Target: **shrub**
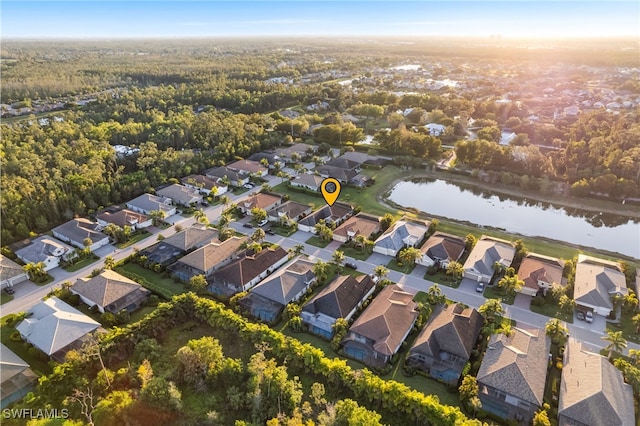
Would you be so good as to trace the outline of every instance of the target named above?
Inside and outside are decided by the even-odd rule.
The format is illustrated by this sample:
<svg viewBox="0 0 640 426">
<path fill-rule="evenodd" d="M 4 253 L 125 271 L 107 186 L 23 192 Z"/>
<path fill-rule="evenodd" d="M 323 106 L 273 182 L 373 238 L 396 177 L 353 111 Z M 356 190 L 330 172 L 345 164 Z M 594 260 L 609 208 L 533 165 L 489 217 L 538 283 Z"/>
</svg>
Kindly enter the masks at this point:
<svg viewBox="0 0 640 426">
<path fill-rule="evenodd" d="M 110 327 L 116 324 L 117 322 L 116 316 L 109 312 L 104 312 L 100 317 L 100 322 L 104 324 L 105 326 Z"/>
<path fill-rule="evenodd" d="M 34 347 L 30 347 L 27 351 L 28 355 L 31 357 L 35 358 L 39 357 L 39 351 L 38 349 Z"/>
<path fill-rule="evenodd" d="M 147 301 L 147 306 L 151 306 L 153 307 L 157 306 L 160 301 L 159 296 L 158 296 L 154 294 L 150 296 Z"/>
<path fill-rule="evenodd" d="M 13 341 L 18 342 L 22 341 L 22 338 L 19 332 L 17 331 L 13 331 L 15 332 L 11 333 L 10 338 Z"/>
<path fill-rule="evenodd" d="M 77 294 L 70 294 L 67 298 L 67 303 L 68 303 L 73 306 L 79 306 L 80 302 L 80 296 Z"/>
</svg>

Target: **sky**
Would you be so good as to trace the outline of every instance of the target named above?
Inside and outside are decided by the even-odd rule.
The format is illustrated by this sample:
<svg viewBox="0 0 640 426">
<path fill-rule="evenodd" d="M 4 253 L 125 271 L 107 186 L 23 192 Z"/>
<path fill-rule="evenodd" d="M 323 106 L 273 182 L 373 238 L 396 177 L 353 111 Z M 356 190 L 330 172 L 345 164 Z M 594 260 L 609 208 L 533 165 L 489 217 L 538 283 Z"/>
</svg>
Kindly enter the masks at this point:
<svg viewBox="0 0 640 426">
<path fill-rule="evenodd" d="M 313 1 L 301 0 L 279 1 L 118 1 L 1 1 L 0 6 L 1 39 L 22 38 L 166 38 L 273 36 L 471 36 L 486 37 L 492 35 L 515 38 L 526 37 L 546 38 L 553 37 L 640 37 L 640 2 L 635 0 L 621 1 L 494 1 L 418 1 Z"/>
</svg>

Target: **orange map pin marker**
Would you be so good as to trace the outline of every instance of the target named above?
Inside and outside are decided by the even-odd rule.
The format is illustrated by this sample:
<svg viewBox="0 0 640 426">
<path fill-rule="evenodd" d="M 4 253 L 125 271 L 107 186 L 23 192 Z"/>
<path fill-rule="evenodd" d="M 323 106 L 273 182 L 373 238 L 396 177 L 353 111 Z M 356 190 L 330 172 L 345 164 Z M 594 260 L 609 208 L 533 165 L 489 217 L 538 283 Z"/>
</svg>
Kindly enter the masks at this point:
<svg viewBox="0 0 640 426">
<path fill-rule="evenodd" d="M 340 182 L 336 179 L 330 177 L 323 180 L 320 187 L 322 195 L 324 199 L 329 206 L 332 206 L 335 202 L 340 194 L 341 186 Z"/>
</svg>

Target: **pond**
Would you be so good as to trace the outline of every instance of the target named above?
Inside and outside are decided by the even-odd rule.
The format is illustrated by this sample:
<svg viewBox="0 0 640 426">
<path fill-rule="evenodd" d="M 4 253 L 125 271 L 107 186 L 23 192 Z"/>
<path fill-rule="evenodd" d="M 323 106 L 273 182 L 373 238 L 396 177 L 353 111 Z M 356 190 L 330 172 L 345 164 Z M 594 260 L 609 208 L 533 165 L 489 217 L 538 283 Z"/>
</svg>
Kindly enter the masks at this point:
<svg viewBox="0 0 640 426">
<path fill-rule="evenodd" d="M 528 236 L 539 236 L 619 253 L 636 258 L 640 258 L 640 222 L 629 217 L 556 206 L 535 200 L 500 195 L 474 187 L 464 187 L 441 180 L 425 181 L 402 181 L 392 189 L 388 198 L 399 205 L 406 207 L 414 207 L 428 214 L 464 221 L 483 226 L 489 226 Z"/>
</svg>

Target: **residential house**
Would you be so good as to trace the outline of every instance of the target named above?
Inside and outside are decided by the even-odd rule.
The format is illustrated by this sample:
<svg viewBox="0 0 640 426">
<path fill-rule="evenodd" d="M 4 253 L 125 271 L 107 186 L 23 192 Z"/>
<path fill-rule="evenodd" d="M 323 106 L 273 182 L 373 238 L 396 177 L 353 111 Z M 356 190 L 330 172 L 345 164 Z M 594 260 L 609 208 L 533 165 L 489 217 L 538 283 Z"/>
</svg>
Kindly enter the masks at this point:
<svg viewBox="0 0 640 426">
<path fill-rule="evenodd" d="M 375 283 L 369 275 L 360 275 L 356 277 L 349 275 L 340 275 L 324 288 L 303 306 L 301 314 L 302 322 L 307 326 L 309 331 L 330 340 L 333 334 L 333 326 L 339 317 L 349 321 L 358 309 L 375 291 Z"/>
<path fill-rule="evenodd" d="M 430 135 L 433 136 L 437 137 L 443 135 L 447 126 L 443 126 L 445 125 L 434 123 L 430 123 L 424 126 L 427 130 L 428 130 Z"/>
<path fill-rule="evenodd" d="M 518 279 L 523 281 L 524 284 L 519 292 L 531 296 L 535 296 L 541 289 L 545 295 L 554 283 L 560 285 L 564 284 L 562 277 L 564 266 L 564 261 L 551 257 L 544 256 L 534 253 L 530 253 L 524 257 L 518 270 Z"/>
<path fill-rule="evenodd" d="M 18 264 L 12 260 L 3 255 L 0 255 L 0 289 L 2 289 L 13 286 L 29 279 L 28 274 L 24 271 L 23 267 Z"/>
<path fill-rule="evenodd" d="M 75 250 L 70 246 L 50 237 L 43 235 L 32 240 L 29 244 L 15 251 L 16 256 L 25 264 L 32 263 L 36 264 L 42 262 L 44 266 L 43 270 L 48 271 L 59 266 L 61 260 L 69 260 L 75 256 Z"/>
<path fill-rule="evenodd" d="M 577 340 L 570 338 L 565 348 L 558 407 L 558 426 L 583 426 L 598 425 L 619 426 L 632 425 L 636 424 L 633 393 L 632 387 L 624 381 L 622 373 L 604 357 L 588 350 Z"/>
<path fill-rule="evenodd" d="M 96 229 L 100 226 L 96 223 L 84 218 L 75 218 L 53 229 L 52 232 L 55 237 L 60 240 L 82 249 L 88 246 L 92 253 L 99 248 L 109 244 L 109 237 Z M 88 245 L 84 243 L 88 238 L 92 242 Z"/>
<path fill-rule="evenodd" d="M 441 232 L 437 232 L 430 236 L 420 248 L 422 255 L 415 263 L 429 267 L 429 266 L 436 265 L 440 268 L 446 269 L 450 262 L 457 261 L 460 259 L 465 249 L 465 241 L 461 238 L 457 236 Z"/>
<path fill-rule="evenodd" d="M 262 152 L 258 152 L 253 154 L 247 158 L 247 161 L 251 161 L 263 165 L 263 160 L 266 160 L 268 165 L 268 169 L 274 169 L 281 168 L 285 167 L 285 163 L 275 152 L 271 151 L 264 151 Z"/>
<path fill-rule="evenodd" d="M 510 266 L 515 255 L 515 248 L 507 241 L 485 236 L 482 236 L 470 253 L 464 265 L 464 277 L 478 282 L 489 283 L 493 276 L 494 272 L 494 264 L 499 263 L 505 268 Z"/>
<path fill-rule="evenodd" d="M 287 163 L 294 163 L 299 162 L 301 158 L 305 157 L 310 152 L 315 152 L 318 146 L 301 143 L 297 143 L 290 146 L 276 149 L 275 154 Z M 294 161 L 295 156 L 299 157 Z"/>
<path fill-rule="evenodd" d="M 274 322 L 282 312 L 285 306 L 290 303 L 298 300 L 305 294 L 316 279 L 313 270 L 313 262 L 297 257 L 292 260 L 282 268 L 272 274 L 254 287 L 247 296 L 239 301 L 240 306 L 254 317 L 267 322 Z"/>
<path fill-rule="evenodd" d="M 270 210 L 282 204 L 282 196 L 270 193 L 266 193 L 260 192 L 238 203 L 238 206 L 242 212 L 251 215 L 251 209 L 256 208 L 262 209 L 266 211 Z"/>
<path fill-rule="evenodd" d="M 352 206 L 348 204 L 340 202 L 336 202 L 331 206 L 325 205 L 311 214 L 298 221 L 298 229 L 307 232 L 315 232 L 315 225 L 321 221 L 319 220 L 324 220 L 327 225 L 339 225 L 352 214 L 353 210 Z"/>
<path fill-rule="evenodd" d="M 246 251 L 242 256 L 216 271 L 209 279 L 209 291 L 215 294 L 228 297 L 240 292 L 247 291 L 288 261 L 288 253 L 280 247 L 272 249 L 263 250 L 257 253 L 250 251 Z"/>
<path fill-rule="evenodd" d="M 354 160 L 348 158 L 344 156 L 340 156 L 333 159 L 326 163 L 326 166 L 335 167 L 345 170 L 352 171 L 358 174 L 361 170 L 360 166 L 362 162 Z"/>
<path fill-rule="evenodd" d="M 22 337 L 22 338 L 55 360 L 62 361 L 67 351 L 80 344 L 82 339 L 100 327 L 100 324 L 56 297 L 51 297 L 30 308 L 27 317 L 15 327 Z"/>
<path fill-rule="evenodd" d="M 176 214 L 176 207 L 171 204 L 171 199 L 146 193 L 126 203 L 127 207 L 132 210 L 147 215 L 154 211 L 164 211 L 166 218 Z"/>
<path fill-rule="evenodd" d="M 433 377 L 450 385 L 456 385 L 465 365 L 469 360 L 483 324 L 483 319 L 476 309 L 466 308 L 459 304 L 441 307 L 433 313 L 428 323 L 419 334 L 410 350 L 406 361 L 408 365 L 421 369 Z"/>
<path fill-rule="evenodd" d="M 543 397 L 547 373 L 550 345 L 550 340 L 541 329 L 527 329 L 518 327 L 512 329 L 512 333 L 508 336 L 501 334 L 492 335 L 477 375 L 479 394 L 483 409 L 507 420 L 513 420 L 529 423 L 535 413 L 543 405 Z"/>
<path fill-rule="evenodd" d="M 315 170 L 318 174 L 324 178 L 332 177 L 336 179 L 342 183 L 346 185 L 359 174 L 356 171 L 343 169 L 343 168 L 333 166 L 324 164 L 316 167 Z"/>
<path fill-rule="evenodd" d="M 345 243 L 354 239 L 359 235 L 362 235 L 369 238 L 380 231 L 380 223 L 378 217 L 369 215 L 363 213 L 359 213 L 356 215 L 351 217 L 339 226 L 333 231 L 333 240 Z"/>
<path fill-rule="evenodd" d="M 239 160 L 234 162 L 227 165 L 227 168 L 241 172 L 243 172 L 251 176 L 263 177 L 267 175 L 268 171 L 268 168 L 263 166 L 260 162 L 247 160 Z"/>
<path fill-rule="evenodd" d="M 99 274 L 90 278 L 80 278 L 76 282 L 70 289 L 71 292 L 79 295 L 81 300 L 90 307 L 96 306 L 101 313 L 108 312 L 116 314 L 124 309 L 129 312 L 132 312 L 144 305 L 150 295 L 150 291 L 144 288 L 139 284 L 111 270 L 104 270 Z"/>
<path fill-rule="evenodd" d="M 34 390 L 38 382 L 38 377 L 30 368 L 29 364 L 23 360 L 6 346 L 0 343 L 0 365 L 1 409 L 5 409 L 10 404 L 23 398 L 28 393 Z"/>
<path fill-rule="evenodd" d="M 201 224 L 194 224 L 194 225 L 168 237 L 161 241 L 140 251 L 139 255 L 144 256 L 152 263 L 157 263 L 165 266 L 171 263 L 178 257 L 189 251 L 199 248 L 209 243 L 218 241 L 218 231 Z"/>
<path fill-rule="evenodd" d="M 220 196 L 228 192 L 228 186 L 221 183 L 219 178 L 212 178 L 202 175 L 192 174 L 181 179 L 182 184 L 187 187 L 200 191 L 201 193 L 209 195 L 213 193 L 217 196 Z"/>
<path fill-rule="evenodd" d="M 146 228 L 152 225 L 152 219 L 146 215 L 126 208 L 122 209 L 116 207 L 116 208 L 107 209 L 95 216 L 100 229 L 103 229 L 110 224 L 113 224 L 122 228 L 128 226 L 133 230 Z"/>
<path fill-rule="evenodd" d="M 312 210 L 311 206 L 292 201 L 288 201 L 268 211 L 268 219 L 273 222 L 282 222 L 286 220 L 287 224 L 296 223 L 301 219 L 310 214 Z"/>
<path fill-rule="evenodd" d="M 603 316 L 609 316 L 613 309 L 612 296 L 617 295 L 623 296 L 627 294 L 627 290 L 626 279 L 621 267 L 618 263 L 584 255 L 579 255 L 576 267 L 574 290 L 574 299 L 576 303 L 576 308 L 580 310 L 587 310 Z"/>
<path fill-rule="evenodd" d="M 240 187 L 245 184 L 249 182 L 250 177 L 249 174 L 243 171 L 231 169 L 225 166 L 220 166 L 209 169 L 204 172 L 205 176 L 211 179 L 218 180 L 224 185 L 225 180 L 229 180 L 228 181 L 230 185 L 236 187 Z"/>
<path fill-rule="evenodd" d="M 172 184 L 156 191 L 157 195 L 171 199 L 173 204 L 185 206 L 192 206 L 202 201 L 202 196 L 199 191 L 199 190 L 178 184 Z"/>
<path fill-rule="evenodd" d="M 291 180 L 290 185 L 296 187 L 303 188 L 311 191 L 320 192 L 321 185 L 325 178 L 319 175 L 305 173 L 296 176 L 295 178 Z"/>
<path fill-rule="evenodd" d="M 413 300 L 414 294 L 407 292 L 396 284 L 385 287 L 350 327 L 347 335 L 343 341 L 343 350 L 348 356 L 374 367 L 381 367 L 387 364 L 391 358 L 399 349 L 411 330 L 418 316 L 417 303 Z"/>
<path fill-rule="evenodd" d="M 222 242 L 212 242 L 186 255 L 173 264 L 168 268 L 176 278 L 184 282 L 188 282 L 193 277 L 199 275 L 210 276 L 219 268 L 226 265 L 238 256 L 238 251 L 242 245 L 247 241 L 247 237 L 238 237 L 234 236 Z"/>
<path fill-rule="evenodd" d="M 404 217 L 397 221 L 375 240 L 375 245 L 372 251 L 391 256 L 396 256 L 400 250 L 406 247 L 417 247 L 422 241 L 429 228 L 429 222 L 425 221 L 413 220 Z"/>
</svg>

